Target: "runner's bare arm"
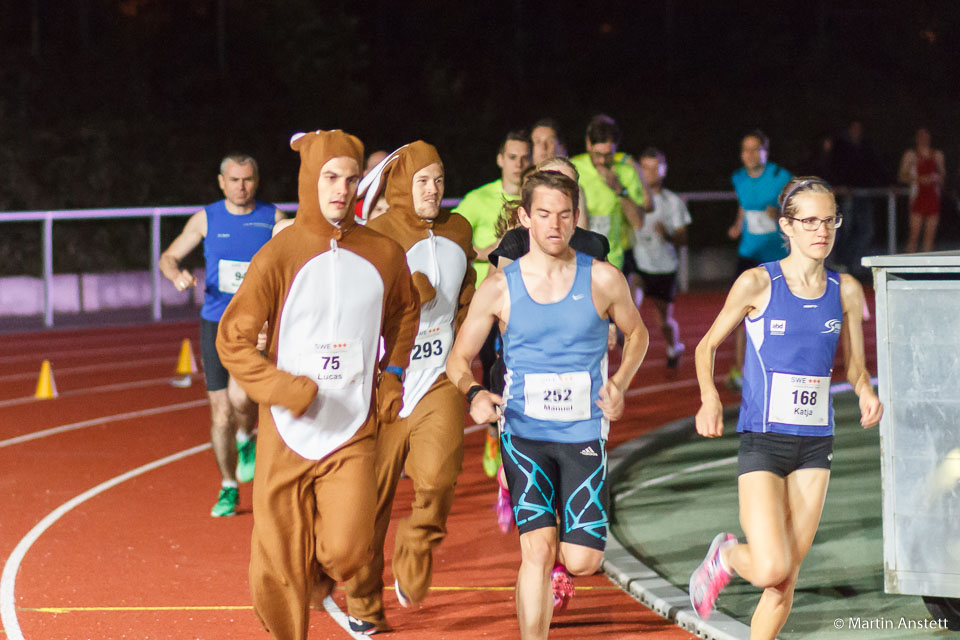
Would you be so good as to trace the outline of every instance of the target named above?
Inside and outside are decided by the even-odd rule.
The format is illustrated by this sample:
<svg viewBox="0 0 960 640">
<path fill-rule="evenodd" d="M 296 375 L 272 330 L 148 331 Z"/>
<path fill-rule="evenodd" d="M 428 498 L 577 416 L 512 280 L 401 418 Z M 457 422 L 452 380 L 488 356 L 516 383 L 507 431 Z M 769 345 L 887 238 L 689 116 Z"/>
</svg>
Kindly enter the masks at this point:
<svg viewBox="0 0 960 640">
<path fill-rule="evenodd" d="M 276 236 L 279 232 L 286 228 L 290 226 L 294 223 L 294 218 L 284 218 L 284 219 L 277 221 L 274 226 L 272 232 L 272 237 Z"/>
<path fill-rule="evenodd" d="M 474 296 L 466 317 L 459 331 L 446 364 L 446 375 L 464 395 L 473 387 L 479 384 L 472 374 L 471 365 L 481 348 L 495 322 L 506 315 L 504 298 L 508 296 L 505 275 L 500 273 L 485 279 Z M 478 424 L 497 421 L 498 417 L 496 407 L 505 404 L 500 396 L 485 390 L 477 394 L 469 407 L 471 416 Z"/>
<path fill-rule="evenodd" d="M 287 218 L 284 212 L 278 208 L 276 209 L 275 210 L 275 224 L 287 219 Z"/>
<path fill-rule="evenodd" d="M 744 210 L 742 207 L 738 207 L 737 217 L 733 225 L 728 230 L 728 235 L 731 239 L 735 239 L 739 238 L 742 232 L 744 214 Z"/>
<path fill-rule="evenodd" d="M 200 210 L 189 218 L 181 233 L 160 256 L 158 263 L 159 271 L 180 290 L 196 285 L 196 278 L 189 271 L 181 269 L 179 264 L 187 255 L 203 242 L 207 229 L 207 223 L 205 210 Z"/>
<path fill-rule="evenodd" d="M 594 290 L 602 293 L 607 315 L 625 336 L 620 367 L 607 381 L 601 389 L 597 404 L 608 420 L 617 420 L 622 417 L 624 409 L 624 393 L 629 386 L 645 355 L 649 344 L 649 334 L 632 299 L 627 282 L 620 270 L 606 262 L 594 261 L 591 271 Z"/>
<path fill-rule="evenodd" d="M 722 435 L 723 428 L 722 409 L 719 394 L 714 381 L 714 367 L 716 351 L 719 346 L 742 321 L 747 314 L 757 307 L 758 301 L 768 291 L 770 284 L 769 277 L 764 269 L 758 267 L 744 272 L 734 283 L 720 312 L 714 322 L 696 348 L 695 357 L 696 370 L 701 394 L 701 406 L 696 415 L 696 426 L 699 434 L 706 437 L 716 437 Z"/>
<path fill-rule="evenodd" d="M 861 411 L 861 425 L 866 428 L 875 426 L 882 416 L 883 408 L 872 386 L 866 364 L 862 325 L 863 315 L 863 290 L 859 282 L 853 277 L 847 274 L 841 274 L 841 299 L 844 313 L 841 336 L 847 371 L 847 378 L 858 397 Z"/>
</svg>

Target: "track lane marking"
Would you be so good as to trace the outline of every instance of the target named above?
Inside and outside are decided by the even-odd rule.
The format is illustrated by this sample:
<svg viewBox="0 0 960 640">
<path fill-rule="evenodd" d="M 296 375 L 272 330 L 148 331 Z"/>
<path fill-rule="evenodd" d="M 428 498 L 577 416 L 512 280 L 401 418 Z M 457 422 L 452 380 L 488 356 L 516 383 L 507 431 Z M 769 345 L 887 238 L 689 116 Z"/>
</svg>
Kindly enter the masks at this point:
<svg viewBox="0 0 960 640">
<path fill-rule="evenodd" d="M 15 603 L 15 583 L 17 574 L 25 555 L 42 534 L 66 514 L 76 507 L 109 489 L 137 476 L 211 448 L 211 443 L 204 443 L 141 466 L 104 482 L 71 499 L 52 511 L 33 527 L 18 543 L 7 559 L 0 577 L 0 620 L 8 636 L 14 640 L 26 640 L 19 625 Z"/>
<path fill-rule="evenodd" d="M 36 351 L 40 349 L 32 349 L 30 354 L 0 356 L 0 364 L 5 364 L 21 362 L 33 362 L 44 359 L 66 358 L 99 355 L 105 355 L 113 353 L 137 353 L 163 350 L 171 347 L 171 341 L 151 343 L 137 343 L 126 346 L 98 347 L 69 349 L 54 351 L 43 351 L 43 356 L 38 356 Z M 171 349 L 173 362 L 176 359 L 179 347 Z"/>
<path fill-rule="evenodd" d="M 173 375 L 165 377 L 111 384 L 97 387 L 91 387 L 66 391 L 59 391 L 58 398 L 78 396 L 84 395 L 88 393 L 95 393 L 126 390 L 136 388 L 165 384 L 169 385 L 173 379 Z M 32 402 L 47 402 L 50 400 L 44 399 L 38 399 L 33 396 L 26 396 L 4 400 L 0 400 L 0 408 L 25 404 Z"/>
<path fill-rule="evenodd" d="M 38 431 L 0 441 L 0 448 L 6 447 L 58 434 L 77 430 L 93 426 L 176 411 L 198 407 L 208 404 L 208 399 L 200 399 L 191 401 L 147 409 L 117 414 L 100 418 L 91 419 Z"/>
<path fill-rule="evenodd" d="M 164 363 L 171 363 L 171 368 L 175 370 L 176 358 L 164 357 L 158 357 L 156 358 L 144 359 L 129 361 L 119 361 L 103 362 L 98 364 L 73 367 L 57 368 L 54 373 L 57 375 L 66 375 L 127 368 L 135 368 L 147 365 L 152 365 Z M 29 379 L 34 379 L 38 376 L 36 372 L 31 371 L 23 373 L 11 374 L 0 376 L 0 383 Z"/>
</svg>

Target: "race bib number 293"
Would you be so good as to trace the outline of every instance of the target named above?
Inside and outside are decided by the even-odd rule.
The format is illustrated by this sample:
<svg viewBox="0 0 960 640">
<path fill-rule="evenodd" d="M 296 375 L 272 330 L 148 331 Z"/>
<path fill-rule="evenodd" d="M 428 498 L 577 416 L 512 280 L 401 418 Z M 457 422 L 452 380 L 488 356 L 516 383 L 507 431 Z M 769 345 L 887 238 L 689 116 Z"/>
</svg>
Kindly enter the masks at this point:
<svg viewBox="0 0 960 640">
<path fill-rule="evenodd" d="M 446 361 L 447 355 L 453 340 L 453 326 L 447 325 L 420 330 L 410 356 L 408 370 L 430 369 L 443 366 Z"/>
</svg>

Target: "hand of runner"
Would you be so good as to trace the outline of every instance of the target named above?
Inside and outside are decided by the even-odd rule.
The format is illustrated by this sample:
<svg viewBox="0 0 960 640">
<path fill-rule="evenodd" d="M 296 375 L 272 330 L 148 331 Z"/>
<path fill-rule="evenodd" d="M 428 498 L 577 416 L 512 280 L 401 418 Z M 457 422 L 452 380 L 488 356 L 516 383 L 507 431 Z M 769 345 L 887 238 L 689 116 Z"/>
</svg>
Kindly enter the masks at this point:
<svg viewBox="0 0 960 640">
<path fill-rule="evenodd" d="M 736 223 L 729 228 L 727 233 L 729 238 L 736 239 L 740 237 L 742 231 L 742 227 L 741 223 Z"/>
<path fill-rule="evenodd" d="M 399 377 L 393 373 L 385 372 L 381 376 L 377 391 L 378 399 L 378 417 L 381 423 L 391 423 L 396 422 L 403 405 L 403 384 Z"/>
<path fill-rule="evenodd" d="M 596 167 L 598 174 L 602 177 L 609 188 L 619 194 L 622 189 L 622 186 L 616 173 L 610 167 L 604 166 Z"/>
<path fill-rule="evenodd" d="M 883 406 L 874 391 L 871 389 L 863 392 L 859 397 L 859 403 L 861 414 L 861 425 L 865 428 L 869 428 L 877 425 L 883 414 Z"/>
<path fill-rule="evenodd" d="M 695 417 L 696 428 L 698 433 L 702 436 L 707 437 L 718 437 L 722 435 L 723 429 L 723 424 L 722 405 L 718 399 L 703 402 Z"/>
<path fill-rule="evenodd" d="M 469 407 L 469 412 L 472 419 L 478 424 L 492 423 L 498 421 L 502 410 L 499 408 L 506 404 L 501 396 L 482 389 L 474 398 Z"/>
<path fill-rule="evenodd" d="M 599 394 L 599 399 L 595 404 L 602 410 L 604 417 L 611 421 L 618 420 L 623 416 L 624 410 L 624 396 L 618 385 L 611 380 L 609 378 L 601 388 Z"/>
<path fill-rule="evenodd" d="M 182 270 L 174 282 L 174 283 L 178 291 L 182 291 L 190 287 L 195 286 L 197 282 L 192 273 L 186 270 Z"/>
<path fill-rule="evenodd" d="M 265 351 L 267 344 L 267 330 L 268 324 L 266 321 L 263 326 L 260 330 L 258 334 L 256 348 L 259 351 Z"/>
</svg>

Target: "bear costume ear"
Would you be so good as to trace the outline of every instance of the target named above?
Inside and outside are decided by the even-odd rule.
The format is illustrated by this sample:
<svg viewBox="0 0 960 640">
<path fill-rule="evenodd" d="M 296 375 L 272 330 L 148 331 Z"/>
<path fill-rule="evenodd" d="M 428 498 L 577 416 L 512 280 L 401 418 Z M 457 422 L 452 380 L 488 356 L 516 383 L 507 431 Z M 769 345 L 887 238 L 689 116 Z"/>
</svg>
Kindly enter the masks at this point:
<svg viewBox="0 0 960 640">
<path fill-rule="evenodd" d="M 292 135 L 290 139 L 290 147 L 294 150 L 298 150 L 302 145 L 307 134 L 303 132 L 299 132 Z"/>
</svg>

